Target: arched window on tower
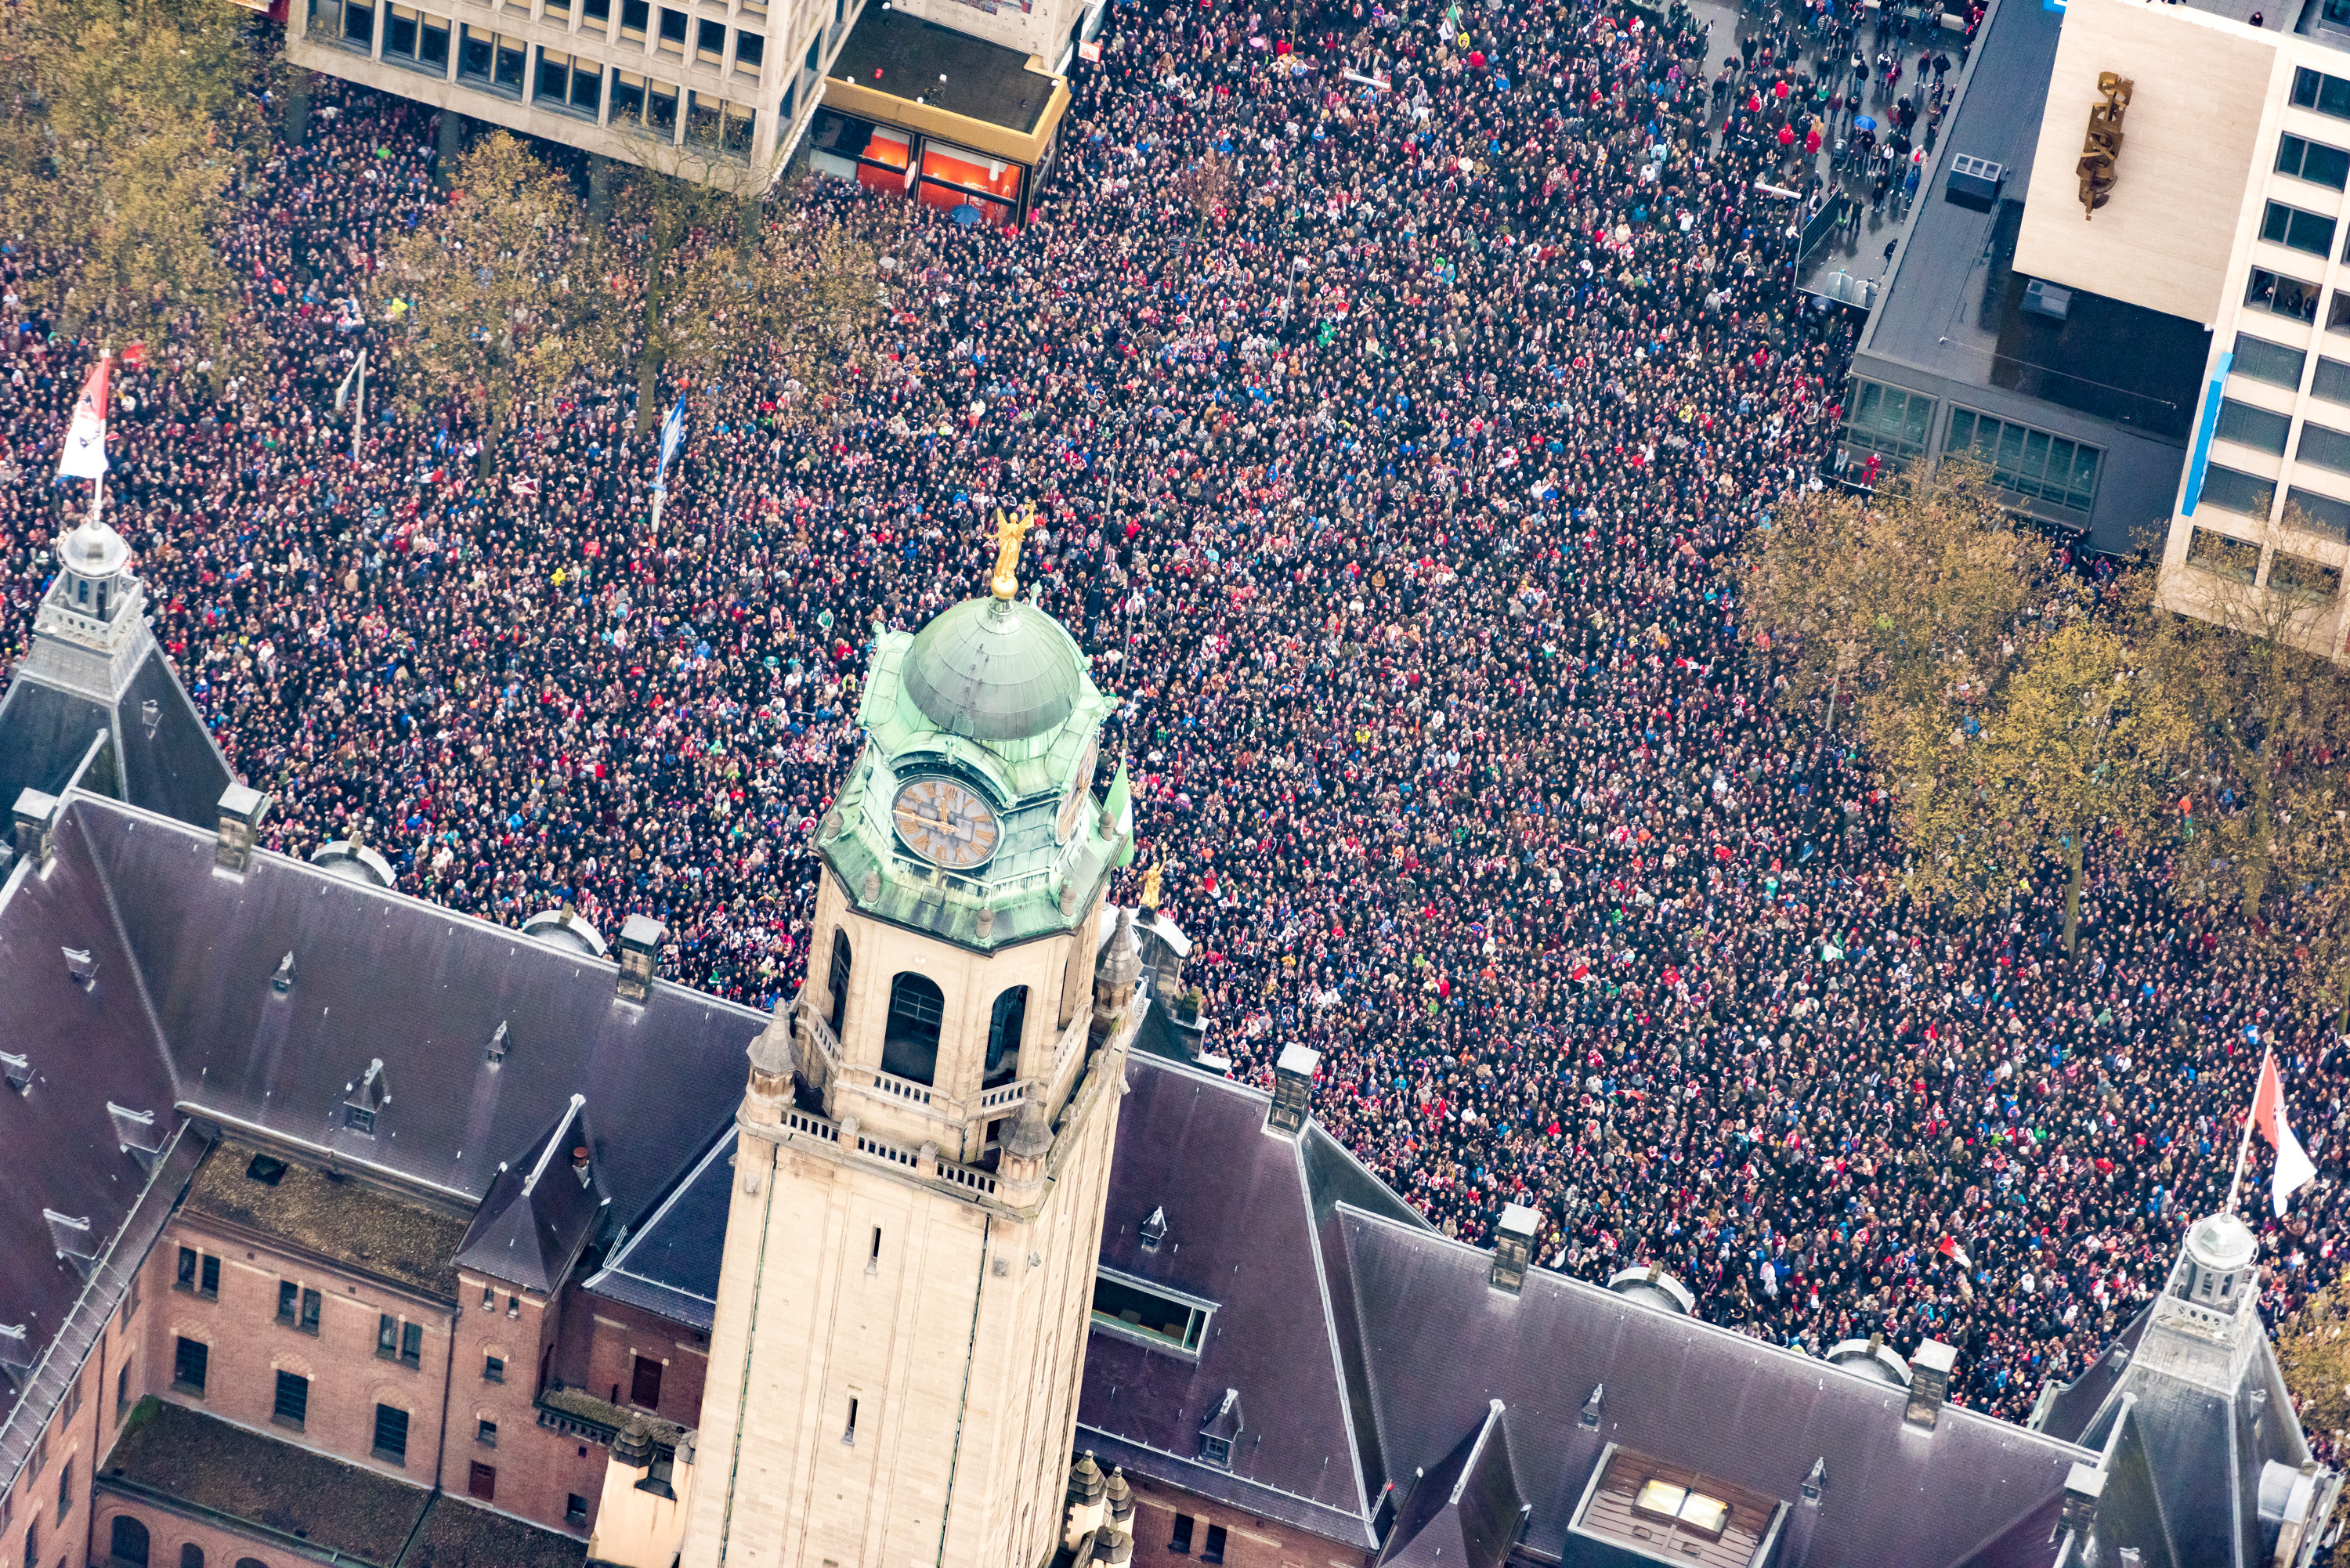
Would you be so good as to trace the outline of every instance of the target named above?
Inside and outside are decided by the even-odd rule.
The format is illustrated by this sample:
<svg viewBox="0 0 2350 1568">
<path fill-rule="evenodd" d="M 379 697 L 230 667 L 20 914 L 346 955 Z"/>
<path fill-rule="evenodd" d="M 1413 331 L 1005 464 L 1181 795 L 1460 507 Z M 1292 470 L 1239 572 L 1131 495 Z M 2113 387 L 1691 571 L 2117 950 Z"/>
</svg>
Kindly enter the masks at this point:
<svg viewBox="0 0 2350 1568">
<path fill-rule="evenodd" d="M 934 1084 L 943 1009 L 943 995 L 937 984 L 914 971 L 902 971 L 894 978 L 883 1044 L 882 1069 L 891 1075 L 926 1085 Z"/>
<path fill-rule="evenodd" d="M 1012 1080 L 1018 1075 L 1020 1049 L 1029 988 L 1024 985 L 1008 988 L 993 1002 L 983 1086 L 991 1088 Z"/>
<path fill-rule="evenodd" d="M 831 953 L 829 975 L 830 1001 L 828 1023 L 836 1040 L 841 1036 L 845 1021 L 845 1010 L 852 966 L 852 950 L 844 929 L 837 927 Z"/>
</svg>

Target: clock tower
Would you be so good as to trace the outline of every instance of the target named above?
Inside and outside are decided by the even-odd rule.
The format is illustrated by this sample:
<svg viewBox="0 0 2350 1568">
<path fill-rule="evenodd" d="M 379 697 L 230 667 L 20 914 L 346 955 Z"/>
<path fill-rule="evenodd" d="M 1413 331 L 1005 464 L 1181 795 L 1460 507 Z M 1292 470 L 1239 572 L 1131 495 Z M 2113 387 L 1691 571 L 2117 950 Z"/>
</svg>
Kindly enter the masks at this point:
<svg viewBox="0 0 2350 1568">
<path fill-rule="evenodd" d="M 1056 1547 L 1126 1049 L 1142 1009 L 1130 940 L 1103 916 L 1107 878 L 1133 853 L 1126 827 L 1090 794 L 1100 726 L 1110 709 L 1067 631 L 1013 591 L 1019 524 L 1009 525 L 992 595 L 951 607 L 916 634 L 879 637 L 859 714 L 868 740 L 817 834 L 823 867 L 805 984 L 752 1046 L 681 1562 L 685 1568 L 1036 1568 Z"/>
</svg>

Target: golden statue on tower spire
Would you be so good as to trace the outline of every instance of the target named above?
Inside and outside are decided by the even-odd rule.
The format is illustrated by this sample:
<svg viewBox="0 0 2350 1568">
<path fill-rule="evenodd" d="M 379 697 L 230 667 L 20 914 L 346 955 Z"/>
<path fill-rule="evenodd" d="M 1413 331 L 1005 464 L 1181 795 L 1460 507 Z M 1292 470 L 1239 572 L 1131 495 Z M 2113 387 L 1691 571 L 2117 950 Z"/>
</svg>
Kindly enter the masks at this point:
<svg viewBox="0 0 2350 1568">
<path fill-rule="evenodd" d="M 1031 505 L 1023 508 L 1016 515 L 1009 517 L 999 509 L 995 518 L 998 556 L 991 587 L 995 598 L 1008 602 L 1016 596 L 1018 584 L 1016 573 L 1023 539 L 1035 522 L 1035 508 Z"/>
</svg>

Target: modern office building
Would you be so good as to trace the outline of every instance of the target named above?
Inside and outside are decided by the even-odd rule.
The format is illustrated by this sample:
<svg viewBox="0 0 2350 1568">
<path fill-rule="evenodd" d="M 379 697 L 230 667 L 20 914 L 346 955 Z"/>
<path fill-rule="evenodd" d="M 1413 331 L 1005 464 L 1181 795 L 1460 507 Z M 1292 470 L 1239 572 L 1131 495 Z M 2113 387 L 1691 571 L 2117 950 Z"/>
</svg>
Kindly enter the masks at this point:
<svg viewBox="0 0 2350 1568">
<path fill-rule="evenodd" d="M 2054 61 L 2085 6 L 2066 14 L 2027 0 L 1999 0 L 1981 27 L 1963 91 L 1937 145 L 1913 221 L 1854 358 L 1841 453 L 1847 480 L 1964 452 L 1984 462 L 2018 512 L 2079 535 L 2095 548 L 2120 554 L 2169 516 L 2193 422 L 2198 378 L 2206 359 L 2208 314 L 2180 315 L 2174 301 L 2141 299 L 2124 272 L 2036 274 L 2029 245 L 2050 202 L 2048 222 L 2084 224 L 2069 190 L 2095 78 L 2077 92 L 2051 88 Z M 2135 143 L 2124 156 L 2125 182 L 2137 161 Z M 2108 227 L 2104 209 L 2090 228 Z"/>
<path fill-rule="evenodd" d="M 2119 0 L 2077 0 L 2065 15 L 2027 209 L 2020 264 L 2057 284 L 2094 280 L 2137 305 L 2210 327 L 2197 385 L 2198 416 L 2163 546 L 2165 602 L 2187 612 L 2218 614 L 2253 597 L 2293 608 L 2295 635 L 2339 658 L 2344 651 L 2341 587 L 2350 532 L 2350 292 L 2345 292 L 2344 188 L 2350 181 L 2350 9 L 2322 0 L 2286 9 L 2259 26 L 2245 8 L 2143 7 Z M 2085 222 L 2071 171 L 2054 164 L 2085 126 L 2101 72 L 2129 81 L 2131 90 L 2109 198 Z"/>
<path fill-rule="evenodd" d="M 2345 651 L 2340 587 L 2350 545 L 2350 293 L 2343 192 L 2350 181 L 2350 6 L 2314 0 L 2265 13 L 2249 0 L 2153 6 L 2126 0 L 2072 0 L 2063 10 L 2001 0 L 1908 244 L 1856 358 L 1844 439 L 1846 476 L 1966 450 L 1986 462 L 2020 512 L 2077 530 L 2097 550 L 2157 549 L 2167 605 L 2221 619 L 2251 614 L 2338 658 Z"/>
<path fill-rule="evenodd" d="M 972 206 L 972 219 L 1001 223 L 1024 217 L 1035 179 L 1048 163 L 1069 95 L 1063 77 L 1078 39 L 1100 26 L 1105 0 L 295 0 L 286 18 L 286 55 L 293 65 L 432 105 L 444 112 L 444 147 L 463 117 L 606 157 L 689 177 L 762 191 L 783 168 L 826 98 L 847 100 L 824 125 L 817 170 L 858 179 L 859 168 L 889 170 L 899 189 L 935 203 Z"/>
</svg>

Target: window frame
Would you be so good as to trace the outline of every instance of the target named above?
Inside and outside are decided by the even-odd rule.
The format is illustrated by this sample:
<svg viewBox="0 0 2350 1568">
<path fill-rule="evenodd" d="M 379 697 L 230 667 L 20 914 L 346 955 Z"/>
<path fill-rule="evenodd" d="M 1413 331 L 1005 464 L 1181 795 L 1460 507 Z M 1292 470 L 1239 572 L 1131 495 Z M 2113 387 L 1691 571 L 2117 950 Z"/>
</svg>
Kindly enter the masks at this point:
<svg viewBox="0 0 2350 1568">
<path fill-rule="evenodd" d="M 1088 1298 L 1088 1325 L 1168 1354 L 1197 1361 L 1209 1337 L 1209 1328 L 1222 1303 L 1115 1269 L 1097 1266 L 1094 1292 Z M 1180 1339 L 1139 1323 L 1131 1323 L 1096 1305 L 1105 1284 L 1113 1290 L 1154 1297 L 1169 1305 L 1182 1308 L 1188 1313 L 1184 1335 Z"/>
<path fill-rule="evenodd" d="M 371 1436 L 370 1457 L 405 1469 L 411 1423 L 411 1413 L 398 1407 L 378 1401 Z M 387 1429 L 396 1430 L 398 1440 L 396 1447 L 384 1441 Z"/>
<path fill-rule="evenodd" d="M 2339 220 L 2271 198 L 2265 201 L 2262 217 L 2258 232 L 2261 241 L 2299 253 L 2323 258 L 2331 254 Z"/>
<path fill-rule="evenodd" d="M 273 1397 L 272 1422 L 298 1431 L 307 1429 L 307 1411 L 311 1378 L 278 1367 L 275 1370 L 276 1383 Z M 287 1414 L 289 1403 L 295 1407 L 292 1414 Z M 289 1401 L 289 1388 L 293 1396 Z"/>
<path fill-rule="evenodd" d="M 2268 268 L 2255 265 L 2249 270 L 2243 302 L 2244 308 L 2309 325 L 2316 324 L 2325 292 L 2323 286 Z M 2306 302 L 2303 308 L 2283 308 L 2276 302 L 2279 292 L 2285 285 L 2302 292 L 2296 296 Z M 2262 280 L 2265 279 L 2268 286 L 2263 290 Z"/>
<path fill-rule="evenodd" d="M 1923 459 L 1934 441 L 1940 400 L 1915 389 L 1856 375 L 1848 379 L 1840 438 L 1846 448 L 1877 453 L 1895 464 Z M 1898 423 L 1889 426 L 1877 415 L 1893 393 L 1903 399 Z M 1922 423 L 1915 411 L 1923 409 Z"/>
<path fill-rule="evenodd" d="M 2236 336 L 2230 369 L 2231 375 L 2239 375 L 2263 384 L 2297 391 L 2308 371 L 2309 351 L 2277 343 L 2240 330 Z M 2266 363 L 2277 364 L 2288 357 L 2294 367 L 2288 379 L 2254 368 Z"/>
<path fill-rule="evenodd" d="M 172 1366 L 172 1390 L 203 1398 L 208 1391 L 210 1343 L 182 1334 L 174 1335 L 174 1356 Z M 188 1376 L 192 1363 L 195 1376 Z"/>
<path fill-rule="evenodd" d="M 2072 512 L 2091 513 L 2106 470 L 2107 450 L 2067 436 L 1955 403 L 1949 413 L 1941 447 L 1942 456 L 1970 455 L 1991 468 L 1993 485 L 2019 496 Z M 2048 493 L 2055 448 L 2060 444 L 2071 450 L 2061 493 Z M 2076 488 L 2084 452 L 2093 458 L 2085 490 Z M 1982 444 L 1981 433 L 1987 422 L 1996 431 L 1988 451 Z M 2036 450 L 2038 456 L 2037 476 L 2025 471 Z M 1968 421 L 1961 436 L 1961 420 Z"/>
<path fill-rule="evenodd" d="M 2289 92 L 2290 101 L 2295 106 L 2329 118 L 2350 119 L 2350 81 L 2303 67 L 2297 67 Z"/>
</svg>

